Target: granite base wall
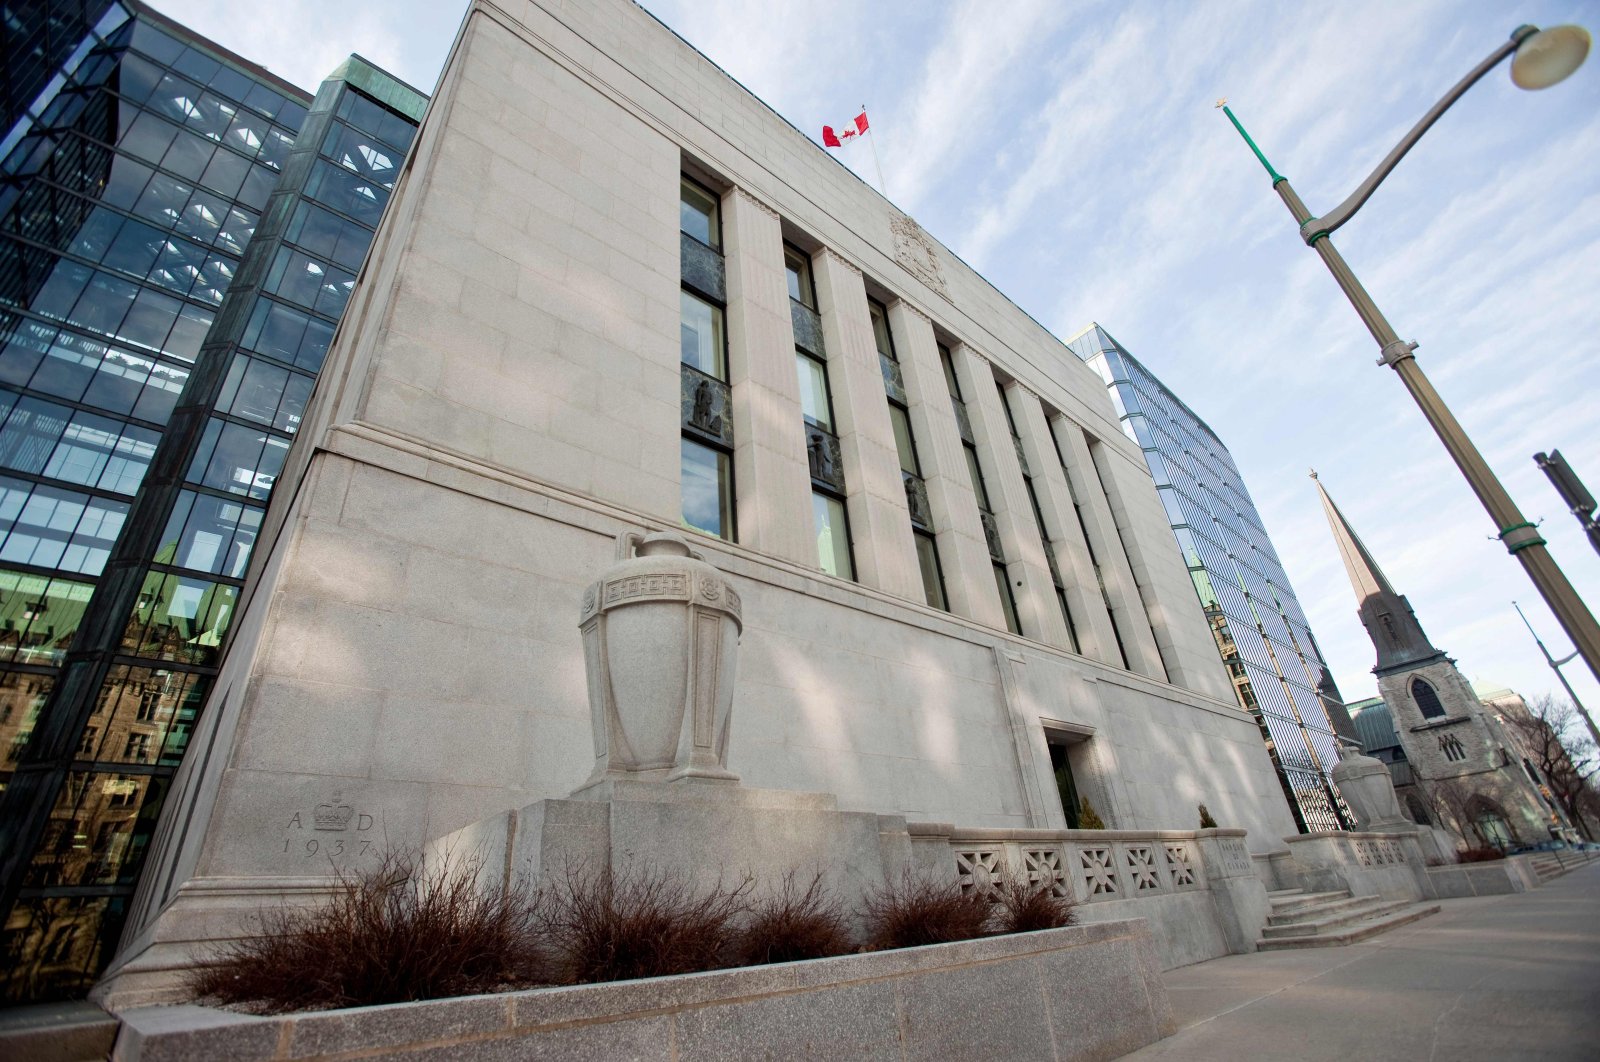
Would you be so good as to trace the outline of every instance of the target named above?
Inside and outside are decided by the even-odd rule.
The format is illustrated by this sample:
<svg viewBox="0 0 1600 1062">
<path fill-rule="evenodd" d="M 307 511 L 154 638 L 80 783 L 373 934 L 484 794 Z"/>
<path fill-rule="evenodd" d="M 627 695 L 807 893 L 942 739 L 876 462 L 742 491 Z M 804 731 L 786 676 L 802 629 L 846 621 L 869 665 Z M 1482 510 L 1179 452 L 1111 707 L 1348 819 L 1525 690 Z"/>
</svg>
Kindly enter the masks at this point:
<svg viewBox="0 0 1600 1062">
<path fill-rule="evenodd" d="M 685 976 L 273 1017 L 258 1017 L 188 1005 L 127 1010 L 112 1056 L 113 1062 L 187 1062 L 194 1059 L 264 1060 L 369 1057 L 461 1060 L 527 1058 L 666 1060 L 700 1058 L 938 1059 L 987 1057 L 1070 1060 L 1114 1059 L 1173 1033 L 1176 1027 L 1149 927 L 1141 920 L 1111 922 L 966 942 Z"/>
</svg>

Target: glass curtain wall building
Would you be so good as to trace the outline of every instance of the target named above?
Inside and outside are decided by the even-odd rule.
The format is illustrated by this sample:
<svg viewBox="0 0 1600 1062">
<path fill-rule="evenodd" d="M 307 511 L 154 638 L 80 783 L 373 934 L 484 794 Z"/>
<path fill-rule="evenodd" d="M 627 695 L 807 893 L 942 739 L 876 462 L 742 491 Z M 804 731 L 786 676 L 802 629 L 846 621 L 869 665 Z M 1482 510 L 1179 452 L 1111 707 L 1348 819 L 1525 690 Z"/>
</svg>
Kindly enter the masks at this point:
<svg viewBox="0 0 1600 1062">
<path fill-rule="evenodd" d="M 1348 828 L 1353 822 L 1329 775 L 1338 761 L 1334 719 L 1348 732 L 1340 697 L 1231 454 L 1207 425 L 1096 323 L 1069 341 L 1068 346 L 1104 379 L 1126 433 L 1141 446 L 1241 705 L 1257 720 L 1300 829 L 1307 832 Z"/>
<path fill-rule="evenodd" d="M 353 56 L 311 96 L 135 3 L 108 4 L 6 137 L 0 172 L 0 791 L 0 965 L 4 1003 L 67 997 L 85 992 L 112 955 L 163 799 L 216 671 L 270 491 L 427 99 Z"/>
</svg>

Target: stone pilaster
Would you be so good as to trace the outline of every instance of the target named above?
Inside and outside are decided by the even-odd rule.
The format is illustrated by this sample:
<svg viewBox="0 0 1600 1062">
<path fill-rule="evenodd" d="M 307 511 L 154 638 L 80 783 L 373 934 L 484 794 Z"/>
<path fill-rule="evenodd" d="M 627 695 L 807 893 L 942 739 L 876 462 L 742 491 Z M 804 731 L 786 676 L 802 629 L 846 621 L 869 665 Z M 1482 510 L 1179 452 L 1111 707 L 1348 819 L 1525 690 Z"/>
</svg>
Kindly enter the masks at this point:
<svg viewBox="0 0 1600 1062">
<path fill-rule="evenodd" d="M 1004 627 L 1004 619 L 994 587 L 991 565 L 958 426 L 945 381 L 931 322 L 925 315 L 901 299 L 887 308 L 908 396 L 908 411 L 928 494 L 948 602 L 952 613 L 992 626 Z"/>
<path fill-rule="evenodd" d="M 727 326 L 735 444 L 733 458 L 738 537 L 742 544 L 786 560 L 813 566 L 816 562 L 806 456 L 794 356 L 794 343 L 780 225 L 776 212 L 738 188 L 723 198 L 724 242 L 728 295 Z"/>
<path fill-rule="evenodd" d="M 1089 447 L 1094 469 L 1098 472 L 1112 520 L 1125 545 L 1131 574 L 1139 590 L 1169 682 L 1231 704 L 1238 701 L 1201 612 L 1194 608 L 1193 586 L 1146 466 L 1105 443 Z"/>
<path fill-rule="evenodd" d="M 979 462 L 985 477 L 987 491 L 1006 556 L 1008 574 L 1024 636 L 1063 648 L 1072 648 L 1065 623 L 1055 598 L 1053 584 L 992 368 L 982 356 L 963 344 L 953 351 L 957 376 L 965 399 L 976 440 Z"/>
<path fill-rule="evenodd" d="M 834 411 L 848 491 L 847 508 L 852 531 L 855 566 L 859 582 L 894 595 L 919 601 L 924 598 L 901 476 L 862 276 L 859 270 L 831 251 L 824 251 L 813 260 Z"/>
<path fill-rule="evenodd" d="M 1056 453 L 1043 408 L 1036 395 L 1018 383 L 1008 385 L 1008 396 L 1033 478 L 1033 483 L 1060 573 L 1081 653 L 1119 669 L 1122 665 L 1106 604 L 1100 593 L 1093 561 L 1073 507 L 1073 498 Z"/>
<path fill-rule="evenodd" d="M 1084 431 L 1067 417 L 1057 417 L 1052 425 L 1056 453 L 1060 462 L 1057 467 L 1069 478 L 1081 508 L 1083 532 L 1099 563 L 1110 613 L 1121 636 L 1131 670 L 1162 681 L 1168 677 L 1152 630 L 1150 619 L 1089 450 Z"/>
</svg>

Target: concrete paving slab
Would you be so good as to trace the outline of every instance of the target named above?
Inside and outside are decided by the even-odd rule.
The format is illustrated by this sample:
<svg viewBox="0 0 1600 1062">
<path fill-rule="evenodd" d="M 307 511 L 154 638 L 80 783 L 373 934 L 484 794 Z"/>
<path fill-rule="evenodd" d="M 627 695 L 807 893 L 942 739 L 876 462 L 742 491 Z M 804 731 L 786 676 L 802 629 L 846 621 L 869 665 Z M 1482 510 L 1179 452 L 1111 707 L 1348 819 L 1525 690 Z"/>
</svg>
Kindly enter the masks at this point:
<svg viewBox="0 0 1600 1062">
<path fill-rule="evenodd" d="M 1530 892 L 1441 901 L 1441 913 L 1373 939 L 1343 948 L 1230 956 L 1169 972 L 1166 979 L 1179 1030 L 1175 1035 L 1124 1057 L 1134 1060 L 1181 1058 L 1186 1062 L 1235 1062 L 1239 1059 L 1347 1062 L 1353 1058 L 1477 1062 L 1529 1059 L 1590 1062 L 1600 1057 L 1600 864 L 1591 864 Z"/>
</svg>

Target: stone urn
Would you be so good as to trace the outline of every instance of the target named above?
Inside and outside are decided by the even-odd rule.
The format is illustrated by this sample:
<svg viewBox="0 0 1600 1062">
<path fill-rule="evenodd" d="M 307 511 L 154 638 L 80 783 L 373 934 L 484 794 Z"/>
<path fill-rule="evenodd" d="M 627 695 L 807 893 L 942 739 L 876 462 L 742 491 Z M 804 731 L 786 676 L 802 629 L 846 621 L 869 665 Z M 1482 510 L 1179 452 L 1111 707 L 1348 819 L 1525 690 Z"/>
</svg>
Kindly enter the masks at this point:
<svg viewBox="0 0 1600 1062">
<path fill-rule="evenodd" d="M 1360 746 L 1340 739 L 1340 760 L 1331 773 L 1333 782 L 1358 820 L 1359 830 L 1388 832 L 1415 829 L 1415 825 L 1402 814 L 1394 788 L 1391 772 L 1381 761 L 1364 754 Z"/>
<path fill-rule="evenodd" d="M 742 627 L 740 598 L 729 581 L 676 533 L 628 534 L 619 537 L 619 561 L 583 592 L 581 623 L 596 761 L 594 772 L 583 789 L 607 780 L 689 780 L 737 783 L 739 778 L 725 768 L 738 642 Z"/>
</svg>

